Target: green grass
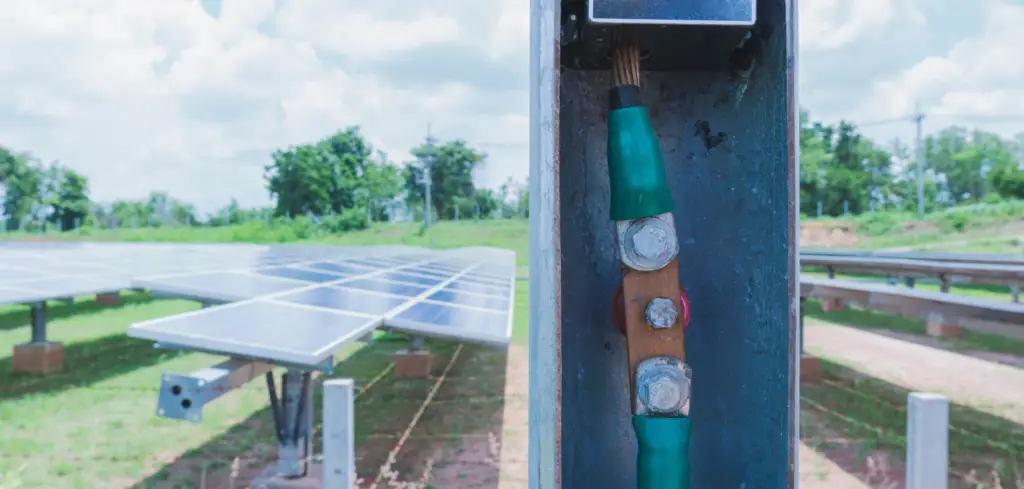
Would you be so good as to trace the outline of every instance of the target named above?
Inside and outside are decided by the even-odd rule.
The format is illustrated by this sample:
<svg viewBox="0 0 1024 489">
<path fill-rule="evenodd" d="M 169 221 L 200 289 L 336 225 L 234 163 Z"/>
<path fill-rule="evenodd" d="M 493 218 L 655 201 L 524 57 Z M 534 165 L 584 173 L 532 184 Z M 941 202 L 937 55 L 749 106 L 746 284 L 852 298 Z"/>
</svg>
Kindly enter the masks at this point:
<svg viewBox="0 0 1024 489">
<path fill-rule="evenodd" d="M 28 307 L 0 307 L 0 445 L 0 489 L 47 487 L 51 489 L 105 487 L 160 488 L 197 487 L 205 472 L 211 482 L 225 478 L 233 458 L 238 456 L 242 472 L 261 467 L 274 458 L 275 449 L 264 383 L 255 381 L 207 407 L 199 424 L 160 419 L 155 414 L 158 386 L 163 371 L 188 372 L 220 361 L 216 356 L 154 349 L 151 343 L 127 338 L 124 333 L 130 323 L 199 308 L 192 302 L 154 299 L 145 294 L 124 293 L 120 307 L 99 307 L 88 298 L 75 304 L 49 303 L 49 339 L 65 343 L 65 371 L 47 376 L 12 374 L 10 354 L 15 345 L 26 342 L 30 335 Z M 440 222 L 423 234 L 417 224 L 375 226 L 369 230 L 307 240 L 302 243 L 349 245 L 398 244 L 444 248 L 473 245 L 509 248 L 517 251 L 521 279 L 516 282 L 513 343 L 527 343 L 527 226 L 525 221 L 487 221 L 479 223 Z M 440 429 L 453 433 L 483 433 L 500 413 L 505 356 L 487 348 L 467 346 L 452 371 L 467 379 L 441 388 L 436 405 L 428 409 L 416 432 Z M 359 461 L 362 473 L 371 473 L 396 440 L 375 437 L 402 431 L 434 382 L 430 380 L 399 380 L 388 374 L 360 399 L 357 409 L 357 446 L 367 446 L 367 459 Z M 368 346 L 353 344 L 340 354 L 336 376 L 356 379 L 357 384 L 367 384 L 390 363 L 390 354 L 403 344 L 383 340 Z M 139 230 L 130 238 L 147 241 L 227 242 L 226 229 L 182 230 Z M 455 350 L 455 343 L 428 341 L 436 375 Z M 120 239 L 126 236 L 64 236 L 60 239 Z M 452 403 L 466 394 L 483 401 L 474 403 Z M 415 460 L 416 436 L 404 452 Z M 412 466 L 400 466 L 400 472 L 416 473 Z"/>
<path fill-rule="evenodd" d="M 801 431 L 804 442 L 814 449 L 827 453 L 834 448 L 863 457 L 881 451 L 895 458 L 899 463 L 906 458 L 906 403 L 909 392 L 905 389 L 877 379 L 867 377 L 844 365 L 821 358 L 823 382 L 819 384 L 805 384 L 801 386 L 801 408 L 805 414 L 801 421 Z M 1024 427 L 978 410 L 952 403 L 949 415 L 950 428 L 949 439 L 951 469 L 964 475 L 974 469 L 983 475 L 995 471 L 1001 474 L 1003 481 L 1012 481 L 1024 475 Z M 830 432 L 839 431 L 840 438 L 829 436 Z"/>
</svg>

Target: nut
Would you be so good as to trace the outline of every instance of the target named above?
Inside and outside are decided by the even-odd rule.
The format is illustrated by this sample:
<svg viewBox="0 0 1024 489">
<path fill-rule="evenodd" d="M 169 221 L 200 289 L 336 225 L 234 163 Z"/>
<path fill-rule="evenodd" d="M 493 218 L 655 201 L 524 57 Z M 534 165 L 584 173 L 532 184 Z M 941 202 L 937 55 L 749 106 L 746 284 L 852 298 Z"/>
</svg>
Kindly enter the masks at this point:
<svg viewBox="0 0 1024 489">
<path fill-rule="evenodd" d="M 665 329 L 670 328 L 676 323 L 679 313 L 672 301 L 670 299 L 658 297 L 650 301 L 647 306 L 645 312 L 645 316 L 647 324 L 656 329 Z"/>
<path fill-rule="evenodd" d="M 637 255 L 648 260 L 658 260 L 670 252 L 671 244 L 668 234 L 665 230 L 646 222 L 632 237 L 633 247 Z"/>
<path fill-rule="evenodd" d="M 641 386 L 640 399 L 653 413 L 670 413 L 678 410 L 684 401 L 682 386 L 672 377 L 664 373 L 657 373 L 651 377 L 650 381 Z"/>
</svg>

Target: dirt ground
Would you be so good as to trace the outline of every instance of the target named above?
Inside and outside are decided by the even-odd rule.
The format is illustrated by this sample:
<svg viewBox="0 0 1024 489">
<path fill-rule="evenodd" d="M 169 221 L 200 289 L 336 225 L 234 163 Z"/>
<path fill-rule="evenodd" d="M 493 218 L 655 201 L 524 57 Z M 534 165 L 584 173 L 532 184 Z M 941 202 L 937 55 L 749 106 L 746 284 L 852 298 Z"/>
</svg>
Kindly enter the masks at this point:
<svg viewBox="0 0 1024 489">
<path fill-rule="evenodd" d="M 852 366 L 864 374 L 914 391 L 940 393 L 953 401 L 1024 425 L 1024 370 L 1014 367 L 980 359 L 960 353 L 935 348 L 849 327 L 831 324 L 819 324 L 806 328 L 806 350 Z"/>
<path fill-rule="evenodd" d="M 858 240 L 856 233 L 853 229 L 830 221 L 819 221 L 815 222 L 804 222 L 800 224 L 800 245 L 806 247 L 817 247 L 821 248 L 836 247 L 849 247 L 855 245 Z"/>
<path fill-rule="evenodd" d="M 806 349 L 810 354 L 842 365 L 855 375 L 891 385 L 904 392 L 926 392 L 942 394 L 950 399 L 950 488 L 985 488 L 1024 489 L 1024 482 L 1004 481 L 1001 486 L 994 485 L 991 470 L 1008 461 L 977 451 L 979 444 L 1009 442 L 1024 422 L 1024 370 L 1009 358 L 990 359 L 980 352 L 953 352 L 934 338 L 917 337 L 877 331 L 867 331 L 835 324 L 814 322 L 805 331 Z M 807 483 L 803 488 L 822 489 L 836 487 L 902 489 L 905 477 L 903 456 L 892 456 L 876 446 L 845 439 L 820 421 L 824 413 L 809 404 L 806 392 L 802 408 L 802 433 L 814 433 L 816 438 L 831 438 L 828 442 L 801 447 L 801 476 Z M 885 419 L 905 417 L 905 399 L 892 406 L 880 404 L 870 413 L 861 413 L 860 421 L 886 423 Z M 864 408 L 846 404 L 847 414 Z M 901 435 L 906 426 L 897 426 L 896 432 Z M 982 440 L 974 440 L 980 432 Z"/>
<path fill-rule="evenodd" d="M 357 447 L 357 469 L 360 475 L 360 488 L 370 487 L 381 473 L 379 488 L 401 487 L 409 489 L 527 489 L 528 407 L 528 354 L 525 346 L 513 344 L 504 352 L 485 348 L 467 347 L 446 374 L 441 365 L 434 365 L 432 371 L 435 381 L 444 376 L 433 399 L 426 408 L 392 463 L 387 463 L 388 454 L 393 453 L 403 431 L 409 428 L 395 426 L 395 435 L 379 434 Z M 405 414 L 397 417 L 407 422 L 414 416 Z"/>
</svg>

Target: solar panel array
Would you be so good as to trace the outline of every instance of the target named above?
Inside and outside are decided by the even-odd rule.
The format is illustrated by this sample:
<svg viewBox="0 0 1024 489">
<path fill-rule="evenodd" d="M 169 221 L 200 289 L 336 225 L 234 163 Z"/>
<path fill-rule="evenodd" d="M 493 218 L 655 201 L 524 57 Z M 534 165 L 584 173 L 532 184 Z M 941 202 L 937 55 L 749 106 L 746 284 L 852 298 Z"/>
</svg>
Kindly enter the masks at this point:
<svg viewBox="0 0 1024 489">
<path fill-rule="evenodd" d="M 440 252 L 405 246 L 361 247 L 94 243 L 0 243 L 0 303 L 27 303 L 129 289 L 148 289 L 160 293 L 229 304 L 131 325 L 128 335 L 172 346 L 298 365 L 320 366 L 341 345 L 381 326 L 411 333 L 504 346 L 510 340 L 514 284 L 515 254 L 505 250 L 472 247 Z"/>
<path fill-rule="evenodd" d="M 342 255 L 355 256 L 370 254 L 380 256 L 409 251 L 408 247 L 345 248 L 338 247 L 190 244 L 63 243 L 0 243 L 0 304 L 26 303 L 122 290 L 132 288 L 132 280 L 154 275 L 237 268 L 280 265 L 325 258 L 334 258 Z"/>
<path fill-rule="evenodd" d="M 451 251 L 418 251 L 379 256 L 354 256 L 198 272 L 192 271 L 148 277 L 132 282 L 137 287 L 210 300 L 235 301 L 222 306 L 139 323 L 129 328 L 129 335 L 161 343 L 234 356 L 241 356 L 295 365 L 320 366 L 343 344 L 382 326 L 411 333 L 497 345 L 507 345 L 511 335 L 515 257 L 513 252 L 484 248 L 465 248 Z"/>
</svg>

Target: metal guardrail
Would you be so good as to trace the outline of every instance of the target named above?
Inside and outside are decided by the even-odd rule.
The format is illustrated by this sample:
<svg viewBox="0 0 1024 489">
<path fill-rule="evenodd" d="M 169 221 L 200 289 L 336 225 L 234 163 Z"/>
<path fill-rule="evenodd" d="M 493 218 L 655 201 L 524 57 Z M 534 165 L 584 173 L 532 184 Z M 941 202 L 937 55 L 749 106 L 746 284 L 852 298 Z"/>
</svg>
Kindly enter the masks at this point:
<svg viewBox="0 0 1024 489">
<path fill-rule="evenodd" d="M 963 260 L 954 260 L 955 254 L 945 254 L 945 259 L 925 259 L 921 253 L 889 254 L 883 257 L 877 253 L 842 251 L 821 252 L 816 250 L 801 251 L 800 261 L 801 268 L 812 267 L 820 267 L 826 269 L 831 279 L 840 271 L 903 277 L 908 286 L 913 287 L 915 278 L 933 278 L 939 280 L 941 292 L 948 292 L 951 283 L 968 283 L 972 284 L 1005 285 L 1009 287 L 1014 302 L 1020 302 L 1020 286 L 1024 281 L 1024 259 L 1018 265 L 1016 257 L 1008 256 L 990 255 L 987 260 L 979 259 L 972 261 L 970 256 L 965 256 Z M 934 253 L 927 256 L 939 258 Z"/>
<path fill-rule="evenodd" d="M 1012 324 L 1024 327 L 1024 304 L 1002 302 L 960 295 L 896 287 L 859 281 L 810 277 L 801 277 L 801 298 L 830 299 L 838 299 L 845 303 L 944 324 L 962 324 L 966 321 L 983 321 L 995 323 Z"/>
<path fill-rule="evenodd" d="M 1024 304 L 1020 304 L 1020 284 L 1024 282 L 1024 260 L 1013 256 L 922 253 L 866 252 L 846 250 L 802 250 L 800 258 L 801 268 L 812 267 L 825 268 L 828 272 L 829 278 L 801 276 L 801 324 L 803 324 L 803 300 L 809 298 L 831 300 L 935 323 L 972 329 L 992 334 L 1016 336 L 1024 330 Z M 950 283 L 955 281 L 977 284 L 999 284 L 1009 286 L 1013 299 L 1011 303 L 948 293 Z M 885 275 L 890 277 L 890 285 L 861 280 L 847 280 L 834 278 L 839 271 Z M 939 292 L 914 289 L 915 278 L 938 278 L 940 286 Z M 908 287 L 894 287 L 896 276 L 902 277 Z"/>
<path fill-rule="evenodd" d="M 982 264 L 1024 266 L 1024 256 L 993 254 L 945 252 L 906 252 L 886 251 L 819 248 L 801 248 L 801 256 L 832 256 L 867 257 L 919 260 L 942 262 L 978 263 Z"/>
</svg>

